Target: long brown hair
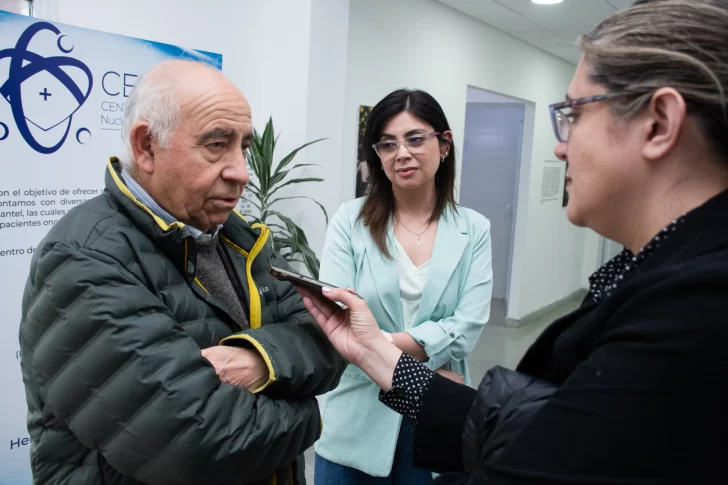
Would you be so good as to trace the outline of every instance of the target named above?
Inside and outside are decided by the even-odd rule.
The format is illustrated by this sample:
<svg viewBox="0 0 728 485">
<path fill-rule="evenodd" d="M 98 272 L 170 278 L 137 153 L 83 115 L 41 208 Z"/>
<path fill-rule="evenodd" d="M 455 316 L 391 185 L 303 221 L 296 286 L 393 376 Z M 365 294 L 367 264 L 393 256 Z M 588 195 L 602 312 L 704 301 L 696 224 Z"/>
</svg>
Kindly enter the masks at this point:
<svg viewBox="0 0 728 485">
<path fill-rule="evenodd" d="M 440 105 L 431 95 L 423 91 L 402 89 L 390 93 L 373 108 L 368 118 L 364 141 L 364 150 L 370 175 L 369 190 L 358 217 L 368 229 L 379 249 L 387 258 L 391 258 L 391 254 L 387 246 L 386 235 L 388 224 L 396 209 L 392 185 L 381 167 L 381 162 L 372 145 L 379 141 L 385 126 L 392 117 L 403 112 L 408 112 L 431 125 L 436 132 L 443 133 L 450 130 L 450 126 Z M 453 142 L 443 139 L 440 134 L 440 143 L 449 143 L 450 149 L 448 154 L 440 165 L 435 177 L 436 203 L 429 221 L 436 222 L 448 208 L 456 210 L 454 195 L 455 173 L 455 148 Z"/>
</svg>

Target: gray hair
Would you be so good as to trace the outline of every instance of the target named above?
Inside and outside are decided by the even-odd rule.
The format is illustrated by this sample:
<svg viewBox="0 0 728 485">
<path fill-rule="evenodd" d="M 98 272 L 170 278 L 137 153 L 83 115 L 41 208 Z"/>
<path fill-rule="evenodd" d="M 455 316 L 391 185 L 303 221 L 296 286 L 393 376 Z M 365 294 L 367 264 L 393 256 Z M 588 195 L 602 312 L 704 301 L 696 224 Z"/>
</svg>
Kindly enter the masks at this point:
<svg viewBox="0 0 728 485">
<path fill-rule="evenodd" d="M 616 13 L 579 39 L 580 46 L 591 66 L 591 80 L 613 92 L 625 93 L 627 95 L 613 98 L 610 103 L 615 114 L 625 119 L 631 119 L 647 106 L 656 90 L 663 87 L 671 87 L 677 90 L 684 99 L 689 113 L 697 118 L 705 135 L 722 161 L 728 162 L 728 144 L 725 136 L 728 131 L 728 109 L 726 93 L 728 89 L 728 25 L 728 3 L 724 0 L 642 0 L 635 3 L 632 7 Z"/>
<path fill-rule="evenodd" d="M 191 60 L 168 60 L 155 65 L 138 79 L 125 107 L 121 135 L 125 145 L 125 153 L 120 159 L 123 168 L 129 171 L 134 169 L 135 163 L 130 136 L 133 125 L 139 121 L 145 121 L 149 124 L 148 132 L 160 146 L 166 147 L 170 139 L 180 124 L 180 106 L 174 95 L 174 86 L 178 85 L 185 72 L 198 67 L 208 68 L 220 72 L 203 62 Z"/>
</svg>

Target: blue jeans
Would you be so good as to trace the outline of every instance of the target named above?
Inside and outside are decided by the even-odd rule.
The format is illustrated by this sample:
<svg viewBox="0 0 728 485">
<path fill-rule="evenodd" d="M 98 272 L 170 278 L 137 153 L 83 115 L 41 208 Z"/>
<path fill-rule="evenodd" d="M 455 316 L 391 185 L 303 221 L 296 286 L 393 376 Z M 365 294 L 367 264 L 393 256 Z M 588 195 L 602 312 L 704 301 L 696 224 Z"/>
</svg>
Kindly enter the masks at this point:
<svg viewBox="0 0 728 485">
<path fill-rule="evenodd" d="M 414 430 L 404 418 L 401 428 L 395 451 L 392 471 L 388 477 L 374 477 L 356 469 L 334 463 L 316 454 L 314 469 L 314 485 L 424 485 L 432 483 L 433 477 L 431 472 L 416 468 L 412 466 L 413 456 Z"/>
</svg>

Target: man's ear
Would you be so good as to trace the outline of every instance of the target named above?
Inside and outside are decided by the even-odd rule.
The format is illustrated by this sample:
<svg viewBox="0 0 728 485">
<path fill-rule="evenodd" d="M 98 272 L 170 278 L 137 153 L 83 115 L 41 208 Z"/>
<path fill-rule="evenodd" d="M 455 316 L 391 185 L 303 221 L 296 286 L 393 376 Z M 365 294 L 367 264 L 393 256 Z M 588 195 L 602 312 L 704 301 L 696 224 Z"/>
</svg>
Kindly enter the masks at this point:
<svg viewBox="0 0 728 485">
<path fill-rule="evenodd" d="M 675 146 L 678 141 L 685 122 L 687 108 L 683 97 L 676 89 L 667 87 L 659 89 L 654 93 L 644 112 L 645 134 L 643 156 L 648 160 L 656 160 L 662 158 Z"/>
<path fill-rule="evenodd" d="M 149 129 L 149 124 L 145 121 L 138 121 L 132 127 L 129 134 L 131 146 L 136 166 L 140 170 L 148 174 L 152 173 L 154 169 L 154 152 L 152 135 Z"/>
</svg>

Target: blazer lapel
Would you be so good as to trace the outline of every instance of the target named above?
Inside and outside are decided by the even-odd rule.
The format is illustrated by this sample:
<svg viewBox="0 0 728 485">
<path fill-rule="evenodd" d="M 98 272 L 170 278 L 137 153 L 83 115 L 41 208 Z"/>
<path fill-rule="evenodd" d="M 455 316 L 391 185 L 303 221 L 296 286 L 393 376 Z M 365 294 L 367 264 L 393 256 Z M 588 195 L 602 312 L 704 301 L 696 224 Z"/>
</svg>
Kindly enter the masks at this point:
<svg viewBox="0 0 728 485">
<path fill-rule="evenodd" d="M 423 293 L 419 310 L 415 322 L 415 326 L 430 317 L 433 313 L 442 296 L 443 292 L 453 276 L 455 270 L 462 257 L 468 242 L 467 230 L 458 226 L 457 215 L 449 209 L 440 219 L 438 226 L 431 262 L 429 275 Z"/>
<path fill-rule="evenodd" d="M 362 224 L 360 235 L 365 242 L 366 258 L 370 267 L 370 271 L 373 276 L 374 283 L 381 303 L 395 327 L 400 330 L 403 328 L 403 321 L 400 299 L 399 277 L 397 264 L 394 260 L 386 259 L 377 246 L 367 229 Z M 387 241 L 391 254 L 394 248 L 390 241 L 393 236 L 392 228 L 390 223 L 387 230 Z"/>
</svg>

